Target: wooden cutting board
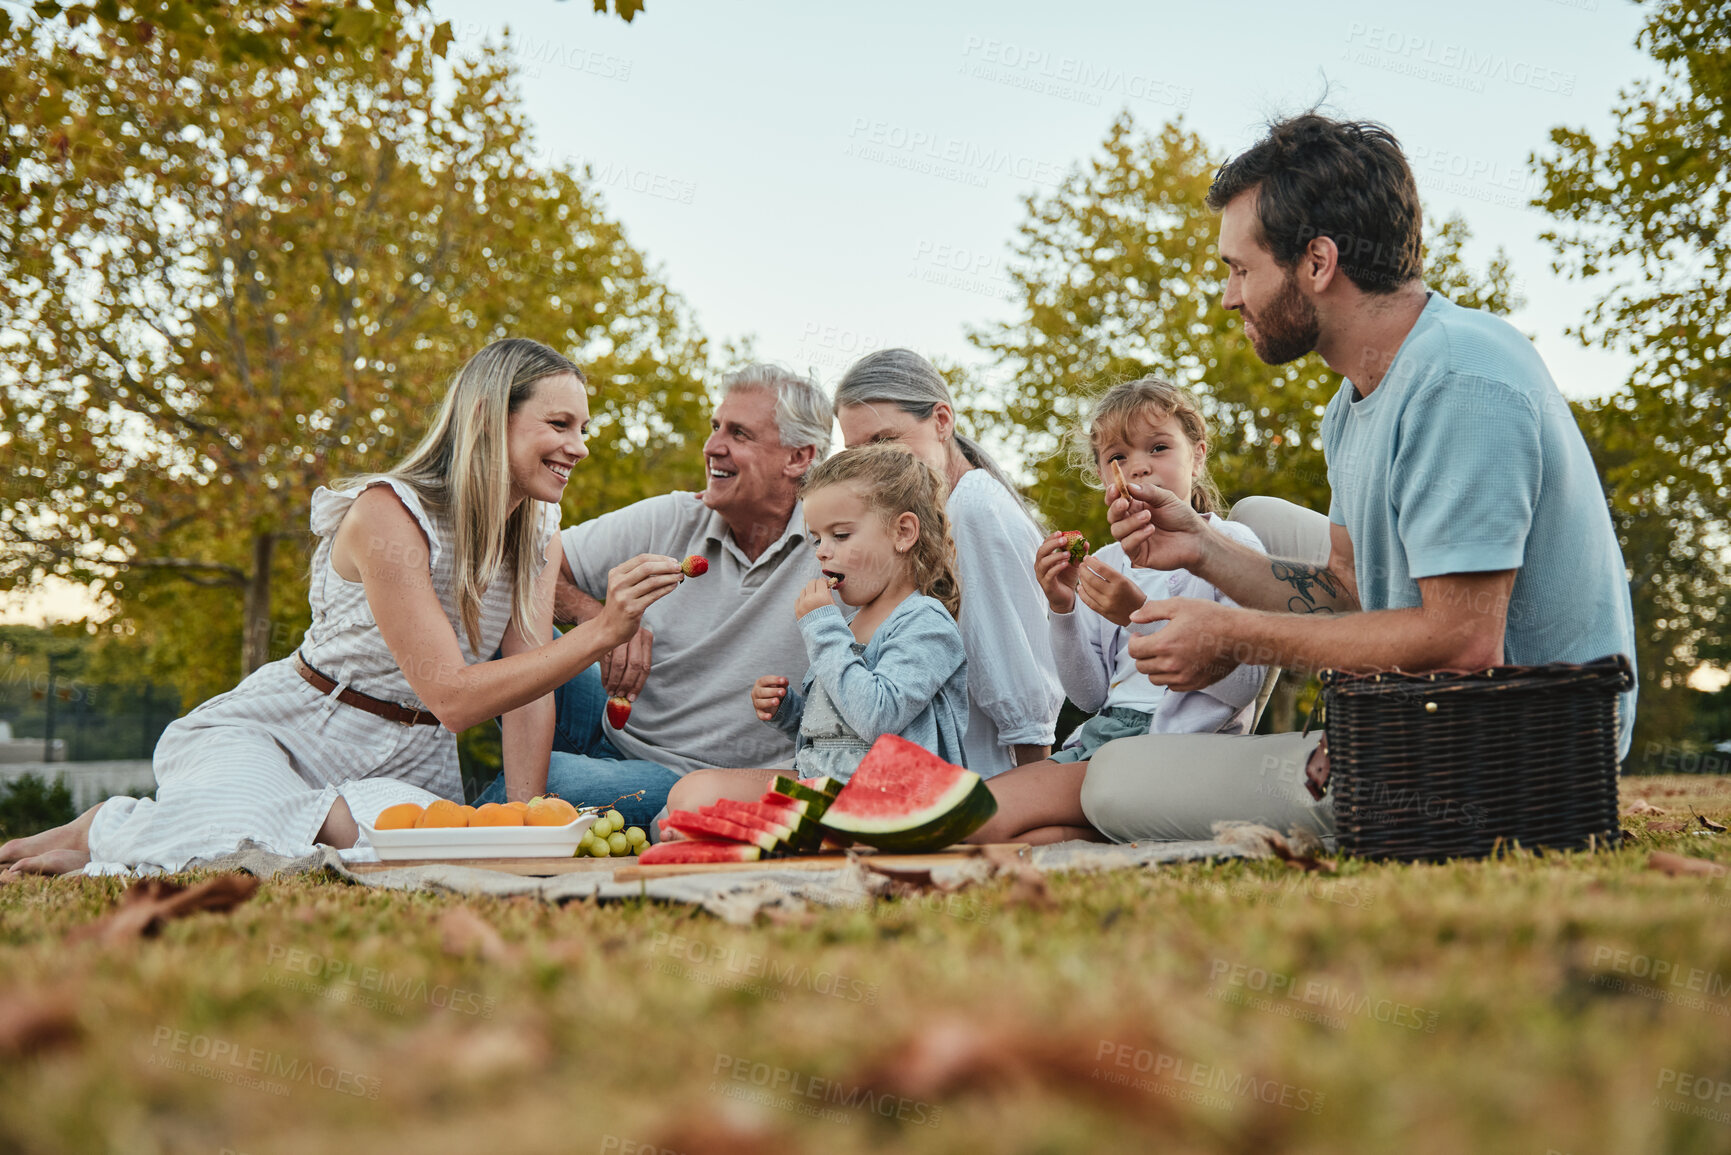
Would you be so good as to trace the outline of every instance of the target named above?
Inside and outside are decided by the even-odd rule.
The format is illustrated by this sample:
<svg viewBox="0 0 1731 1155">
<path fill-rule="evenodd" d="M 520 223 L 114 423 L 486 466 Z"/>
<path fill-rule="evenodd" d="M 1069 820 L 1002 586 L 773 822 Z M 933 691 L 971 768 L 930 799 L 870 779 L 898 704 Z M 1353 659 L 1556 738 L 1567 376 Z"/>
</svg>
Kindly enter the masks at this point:
<svg viewBox="0 0 1731 1155">
<path fill-rule="evenodd" d="M 849 860 L 845 854 L 825 854 L 743 862 L 637 865 L 636 857 L 617 859 L 575 858 L 502 858 L 398 860 L 386 862 L 349 864 L 348 869 L 358 874 L 375 873 L 399 868 L 436 865 L 461 866 L 523 876 L 546 877 L 574 873 L 612 873 L 614 882 L 627 882 L 689 874 L 723 873 L 760 870 L 826 870 L 843 868 Z M 963 846 L 926 854 L 908 855 L 887 854 L 863 849 L 856 854 L 883 870 L 919 872 L 982 854 L 986 846 Z M 1024 851 L 1028 848 L 1020 844 L 1000 844 L 1007 848 Z"/>
</svg>

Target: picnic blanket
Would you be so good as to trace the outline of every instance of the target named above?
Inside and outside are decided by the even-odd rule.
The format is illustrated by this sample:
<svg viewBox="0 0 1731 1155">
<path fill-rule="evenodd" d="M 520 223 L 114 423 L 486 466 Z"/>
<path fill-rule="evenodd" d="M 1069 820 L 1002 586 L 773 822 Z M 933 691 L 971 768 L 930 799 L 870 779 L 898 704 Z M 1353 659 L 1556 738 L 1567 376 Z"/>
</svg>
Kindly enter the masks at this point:
<svg viewBox="0 0 1731 1155">
<path fill-rule="evenodd" d="M 773 859 L 757 870 L 710 874 L 688 874 L 621 882 L 608 870 L 530 878 L 462 865 L 423 865 L 363 873 L 352 870 L 337 851 L 327 846 L 301 858 L 288 858 L 245 843 L 238 851 L 192 864 L 201 869 L 246 871 L 262 878 L 324 872 L 358 885 L 405 891 L 432 891 L 500 897 L 529 896 L 556 903 L 590 898 L 600 901 L 641 898 L 695 905 L 730 923 L 748 924 L 766 910 L 797 912 L 811 903 L 830 907 L 867 906 L 882 898 L 904 892 L 910 880 L 872 868 L 869 859 L 854 857 L 832 870 L 778 870 Z M 1265 856 L 1271 854 L 1263 828 L 1222 823 L 1215 840 L 1114 845 L 1077 841 L 1031 848 L 1014 869 L 1038 872 L 1122 870 L 1182 861 Z M 1005 863 L 980 856 L 959 858 L 922 873 L 917 885 L 929 893 L 952 894 L 1002 873 Z"/>
</svg>

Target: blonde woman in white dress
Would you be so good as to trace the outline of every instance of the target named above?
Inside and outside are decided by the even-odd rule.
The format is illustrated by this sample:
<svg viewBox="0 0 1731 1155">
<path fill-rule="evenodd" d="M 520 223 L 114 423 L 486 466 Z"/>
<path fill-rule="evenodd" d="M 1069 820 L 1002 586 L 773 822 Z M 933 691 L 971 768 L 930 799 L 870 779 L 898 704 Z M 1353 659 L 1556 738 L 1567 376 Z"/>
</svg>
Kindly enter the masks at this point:
<svg viewBox="0 0 1731 1155">
<path fill-rule="evenodd" d="M 251 841 L 272 852 L 300 856 L 319 843 L 344 849 L 390 804 L 462 798 L 455 734 L 501 714 L 508 797 L 527 800 L 545 785 L 554 721 L 553 690 L 635 634 L 644 609 L 679 585 L 679 564 L 669 556 L 641 555 L 610 571 L 604 613 L 561 637 L 552 638 L 552 593 L 560 562 L 558 502 L 572 467 L 584 458 L 589 413 L 583 375 L 567 358 L 532 340 L 506 339 L 485 347 L 460 370 L 421 446 L 391 471 L 314 492 L 311 522 L 319 541 L 311 569 L 312 623 L 297 654 L 258 669 L 237 687 L 202 704 L 166 729 L 155 752 L 156 799 L 111 798 L 64 826 L 0 846 L 5 873 L 109 872 L 132 868 L 175 870 Z"/>
</svg>

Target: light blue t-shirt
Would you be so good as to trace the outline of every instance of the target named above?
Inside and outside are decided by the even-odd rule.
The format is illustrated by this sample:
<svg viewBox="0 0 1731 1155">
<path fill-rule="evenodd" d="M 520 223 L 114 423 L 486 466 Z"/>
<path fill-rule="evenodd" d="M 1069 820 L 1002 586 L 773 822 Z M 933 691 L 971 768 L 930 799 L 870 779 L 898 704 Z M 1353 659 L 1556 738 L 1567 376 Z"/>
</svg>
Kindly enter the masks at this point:
<svg viewBox="0 0 1731 1155">
<path fill-rule="evenodd" d="M 1618 652 L 1635 661 L 1633 616 L 1626 570 L 1597 473 L 1571 410 L 1530 341 L 1507 322 L 1487 312 L 1462 309 L 1434 291 L 1378 388 L 1361 400 L 1349 379 L 1328 406 L 1322 429 L 1331 492 L 1330 521 L 1347 529 L 1352 542 L 1361 604 L 1365 610 L 1415 607 L 1422 604 L 1417 578 L 1518 569 L 1507 615 L 1504 661 L 1516 665 L 1588 661 Z M 1620 702 L 1620 757 L 1628 753 L 1635 703 L 1633 689 Z"/>
</svg>

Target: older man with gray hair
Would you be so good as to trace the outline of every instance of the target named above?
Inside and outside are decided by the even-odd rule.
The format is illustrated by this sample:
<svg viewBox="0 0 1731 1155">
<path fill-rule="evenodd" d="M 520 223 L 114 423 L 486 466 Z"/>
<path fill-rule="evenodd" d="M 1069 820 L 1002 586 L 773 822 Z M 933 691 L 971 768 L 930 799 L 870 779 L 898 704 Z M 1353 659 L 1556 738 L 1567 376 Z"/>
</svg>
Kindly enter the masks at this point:
<svg viewBox="0 0 1731 1155">
<path fill-rule="evenodd" d="M 833 421 L 831 402 L 814 381 L 776 366 L 754 363 L 726 376 L 704 448 L 707 481 L 702 493 L 678 492 L 652 497 L 561 531 L 565 562 L 556 598 L 556 620 L 579 623 L 598 613 L 609 570 L 640 553 L 703 557 L 709 569 L 645 613 L 638 635 L 557 691 L 558 717 L 547 789 L 579 806 L 607 804 L 641 789 L 644 796 L 617 805 L 629 822 L 645 825 L 662 808 L 673 781 L 693 769 L 716 765 L 770 767 L 792 761 L 793 744 L 783 732 L 759 722 L 748 699 L 757 676 L 779 673 L 798 686 L 809 663 L 792 607 L 805 583 L 822 576 L 806 536 L 797 490 L 806 471 L 829 453 Z M 614 728 L 604 717 L 610 695 L 633 703 L 624 727 Z M 477 801 L 503 800 L 503 775 Z"/>
</svg>

